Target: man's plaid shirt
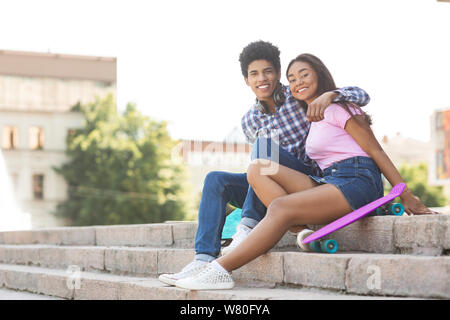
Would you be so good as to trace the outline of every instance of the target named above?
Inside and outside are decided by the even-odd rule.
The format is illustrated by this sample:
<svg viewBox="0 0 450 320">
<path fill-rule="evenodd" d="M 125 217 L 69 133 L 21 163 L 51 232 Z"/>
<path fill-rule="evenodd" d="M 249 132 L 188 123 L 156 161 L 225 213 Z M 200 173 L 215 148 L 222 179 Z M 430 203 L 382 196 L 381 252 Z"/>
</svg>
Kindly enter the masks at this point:
<svg viewBox="0 0 450 320">
<path fill-rule="evenodd" d="M 321 172 L 317 164 L 308 157 L 305 152 L 305 143 L 310 127 L 310 122 L 307 120 L 306 109 L 302 108 L 297 101 L 291 94 L 289 86 L 282 86 L 286 97 L 285 103 L 277 109 L 277 112 L 270 114 L 266 114 L 260 111 L 256 102 L 243 117 L 241 121 L 242 128 L 248 142 L 251 144 L 259 137 L 271 137 L 278 142 L 281 147 L 305 163 L 313 166 L 318 175 Z M 339 94 L 332 102 L 344 101 L 356 103 L 361 106 L 365 106 L 369 103 L 370 99 L 369 95 L 363 90 L 357 87 L 345 87 L 334 91 Z"/>
</svg>

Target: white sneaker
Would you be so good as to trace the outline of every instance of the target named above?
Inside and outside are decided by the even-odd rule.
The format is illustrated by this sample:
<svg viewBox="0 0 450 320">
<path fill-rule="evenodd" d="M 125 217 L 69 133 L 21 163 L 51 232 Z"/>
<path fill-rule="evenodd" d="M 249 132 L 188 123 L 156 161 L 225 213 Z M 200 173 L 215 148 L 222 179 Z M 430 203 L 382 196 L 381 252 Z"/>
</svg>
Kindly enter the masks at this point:
<svg viewBox="0 0 450 320">
<path fill-rule="evenodd" d="M 250 228 L 242 224 L 238 224 L 236 228 L 237 229 L 236 233 L 232 236 L 232 241 L 229 246 L 226 247 L 222 249 L 222 255 L 224 255 L 230 252 L 240 244 L 249 234 L 252 230 L 252 228 Z"/>
<path fill-rule="evenodd" d="M 198 273 L 205 268 L 208 264 L 206 261 L 194 260 L 183 268 L 179 273 L 171 274 L 161 274 L 158 279 L 162 282 L 169 285 L 174 285 L 177 280 L 183 279 L 194 275 Z"/>
<path fill-rule="evenodd" d="M 211 290 L 228 289 L 232 289 L 235 284 L 232 278 L 230 273 L 218 270 L 209 264 L 209 265 L 196 275 L 176 281 L 175 285 L 180 288 L 191 290 Z"/>
</svg>

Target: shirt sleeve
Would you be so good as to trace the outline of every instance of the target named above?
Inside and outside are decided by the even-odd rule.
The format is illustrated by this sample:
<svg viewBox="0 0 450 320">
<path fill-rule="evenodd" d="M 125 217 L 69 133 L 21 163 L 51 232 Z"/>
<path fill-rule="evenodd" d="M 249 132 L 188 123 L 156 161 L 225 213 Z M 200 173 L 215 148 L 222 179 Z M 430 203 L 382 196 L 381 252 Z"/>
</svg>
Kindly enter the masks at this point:
<svg viewBox="0 0 450 320">
<path fill-rule="evenodd" d="M 351 118 L 351 115 L 342 107 L 336 104 L 332 104 L 325 110 L 324 117 L 326 121 L 335 126 L 345 129 L 345 125 L 347 121 Z M 355 112 L 356 115 L 359 112 Z"/>
<path fill-rule="evenodd" d="M 257 137 L 256 136 L 256 132 L 253 127 L 250 119 L 251 111 L 249 111 L 242 117 L 241 122 L 242 129 L 247 141 L 249 144 L 253 144 Z"/>
<path fill-rule="evenodd" d="M 338 93 L 338 96 L 332 101 L 335 102 L 350 102 L 360 105 L 358 106 L 363 106 L 367 105 L 370 101 L 370 98 L 368 94 L 362 89 L 358 87 L 354 86 L 347 86 L 349 87 L 345 87 L 332 91 Z"/>
</svg>

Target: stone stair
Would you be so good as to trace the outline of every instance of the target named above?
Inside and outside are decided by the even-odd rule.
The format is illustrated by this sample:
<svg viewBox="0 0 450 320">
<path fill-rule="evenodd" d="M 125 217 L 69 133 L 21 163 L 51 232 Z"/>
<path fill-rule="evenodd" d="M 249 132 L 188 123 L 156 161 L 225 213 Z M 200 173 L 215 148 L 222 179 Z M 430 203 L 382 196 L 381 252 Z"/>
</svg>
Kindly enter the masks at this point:
<svg viewBox="0 0 450 320">
<path fill-rule="evenodd" d="M 337 254 L 303 253 L 295 248 L 295 237 L 288 232 L 273 250 L 232 273 L 237 285 L 233 290 L 205 291 L 190 291 L 164 285 L 157 280 L 159 274 L 179 271 L 194 258 L 193 248 L 197 222 L 175 222 L 156 224 L 77 227 L 69 227 L 22 231 L 0 232 L 0 287 L 68 299 L 165 299 L 169 300 L 198 299 L 368 299 L 450 299 L 450 236 L 449 231 L 450 215 L 442 214 L 437 216 L 367 217 L 332 234 L 332 238 L 338 241 L 340 248 Z M 315 229 L 321 226 L 310 226 Z"/>
</svg>

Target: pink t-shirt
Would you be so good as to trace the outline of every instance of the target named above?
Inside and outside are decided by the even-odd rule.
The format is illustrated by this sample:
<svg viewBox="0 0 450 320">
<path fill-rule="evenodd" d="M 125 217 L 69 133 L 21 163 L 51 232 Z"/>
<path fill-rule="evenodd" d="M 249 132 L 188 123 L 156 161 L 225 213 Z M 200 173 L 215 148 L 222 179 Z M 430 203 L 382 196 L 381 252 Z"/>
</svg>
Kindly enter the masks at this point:
<svg viewBox="0 0 450 320">
<path fill-rule="evenodd" d="M 357 142 L 344 130 L 347 121 L 351 116 L 344 108 L 336 104 L 332 104 L 324 111 L 324 119 L 318 122 L 312 122 L 305 146 L 307 155 L 312 159 L 316 161 L 320 168 L 323 170 L 330 166 L 334 163 L 345 159 L 357 156 L 362 156 L 369 157 L 361 148 Z M 356 114 L 362 114 L 358 109 L 349 108 Z"/>
</svg>

